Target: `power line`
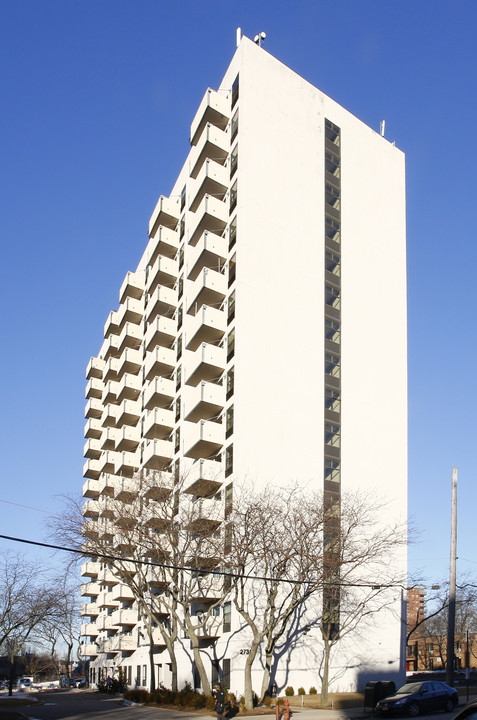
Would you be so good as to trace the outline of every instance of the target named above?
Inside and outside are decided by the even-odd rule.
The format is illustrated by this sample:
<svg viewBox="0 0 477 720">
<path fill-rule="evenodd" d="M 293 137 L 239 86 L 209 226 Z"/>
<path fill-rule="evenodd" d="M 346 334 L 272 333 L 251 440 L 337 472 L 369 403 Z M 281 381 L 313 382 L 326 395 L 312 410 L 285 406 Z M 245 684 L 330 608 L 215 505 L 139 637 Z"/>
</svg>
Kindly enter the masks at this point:
<svg viewBox="0 0 477 720">
<path fill-rule="evenodd" d="M 277 578 L 265 576 L 251 575 L 218 570 L 213 570 L 185 565 L 176 565 L 119 556 L 103 553 L 93 552 L 46 543 L 0 534 L 0 538 L 15 542 L 68 552 L 80 555 L 84 557 L 93 557 L 105 560 L 111 560 L 162 568 L 172 570 L 187 570 L 192 572 L 205 573 L 212 573 L 226 577 L 259 580 L 267 582 L 282 583 L 286 583 L 294 585 L 301 585 L 312 584 L 313 580 L 294 580 L 286 578 Z M 392 583 L 388 584 L 378 583 L 329 583 L 323 580 L 319 585 L 330 587 L 358 587 L 376 590 L 395 588 L 407 589 L 402 583 Z"/>
</svg>

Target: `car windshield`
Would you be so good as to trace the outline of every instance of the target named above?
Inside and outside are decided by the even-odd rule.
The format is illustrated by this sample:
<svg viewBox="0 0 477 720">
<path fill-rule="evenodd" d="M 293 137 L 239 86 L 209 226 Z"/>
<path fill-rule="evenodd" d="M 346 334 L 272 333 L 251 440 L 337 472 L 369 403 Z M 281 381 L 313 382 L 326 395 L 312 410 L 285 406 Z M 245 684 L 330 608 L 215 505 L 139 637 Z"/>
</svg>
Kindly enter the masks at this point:
<svg viewBox="0 0 477 720">
<path fill-rule="evenodd" d="M 422 687 L 422 683 L 408 683 L 399 688 L 396 692 L 396 694 L 407 694 L 414 693 L 418 692 L 421 688 Z"/>
</svg>

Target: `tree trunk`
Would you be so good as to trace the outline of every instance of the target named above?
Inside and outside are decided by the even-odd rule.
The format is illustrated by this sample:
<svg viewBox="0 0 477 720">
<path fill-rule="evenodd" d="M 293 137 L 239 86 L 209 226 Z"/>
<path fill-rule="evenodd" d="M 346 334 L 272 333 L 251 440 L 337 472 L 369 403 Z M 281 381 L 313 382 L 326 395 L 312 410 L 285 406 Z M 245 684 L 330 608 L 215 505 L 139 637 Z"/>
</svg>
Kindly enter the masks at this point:
<svg viewBox="0 0 477 720">
<path fill-rule="evenodd" d="M 245 706 L 248 710 L 253 708 L 253 699 L 252 676 L 252 666 L 257 654 L 260 641 L 260 639 L 255 639 L 251 645 L 250 652 L 245 663 L 244 678 L 244 690 Z"/>
<path fill-rule="evenodd" d="M 267 692 L 268 692 L 270 683 L 271 669 L 273 658 L 274 647 L 274 643 L 268 644 L 265 653 L 265 664 L 262 681 L 261 696 L 261 700 L 263 701 Z"/>
<path fill-rule="evenodd" d="M 329 703 L 329 666 L 330 662 L 331 646 L 330 642 L 326 639 L 324 639 L 324 649 L 323 666 L 323 670 L 321 692 L 321 704 L 323 707 L 327 707 Z"/>
<path fill-rule="evenodd" d="M 212 694 L 210 685 L 200 652 L 199 643 L 197 636 L 193 630 L 188 627 L 188 631 L 192 646 L 195 664 L 197 670 L 200 678 L 203 692 L 207 696 L 211 696 Z"/>
<path fill-rule="evenodd" d="M 150 692 L 154 692 L 156 688 L 155 681 L 155 677 L 154 654 L 154 643 L 152 630 L 149 630 L 149 656 L 150 678 Z"/>
<path fill-rule="evenodd" d="M 66 670 L 67 686 L 69 689 L 71 687 L 70 676 L 70 664 L 72 648 L 73 647 L 72 643 L 68 643 L 67 646 L 66 666 Z"/>
</svg>

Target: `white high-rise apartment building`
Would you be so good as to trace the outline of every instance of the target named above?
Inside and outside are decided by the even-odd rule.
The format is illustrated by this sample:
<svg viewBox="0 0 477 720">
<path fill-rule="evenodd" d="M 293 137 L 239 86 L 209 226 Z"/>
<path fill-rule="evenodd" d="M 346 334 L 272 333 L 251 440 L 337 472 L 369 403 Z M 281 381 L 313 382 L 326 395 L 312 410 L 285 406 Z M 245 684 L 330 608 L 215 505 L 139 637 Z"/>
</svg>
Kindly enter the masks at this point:
<svg viewBox="0 0 477 720">
<path fill-rule="evenodd" d="M 128 273 L 120 289 L 118 309 L 110 313 L 104 329 L 104 343 L 87 368 L 84 512 L 91 533 L 102 523 L 101 497 L 129 498 L 135 493 L 133 473 L 147 468 L 171 471 L 179 466 L 190 474 L 188 493 L 204 514 L 231 494 L 231 481 L 246 478 L 257 484 L 307 483 L 333 497 L 357 489 L 384 496 L 383 525 L 407 514 L 407 432 L 405 194 L 405 157 L 398 148 L 247 38 L 242 38 L 219 88 L 207 90 L 190 127 L 190 153 L 169 196 L 161 196 L 149 221 L 149 241 L 135 271 Z M 143 644 L 135 598 L 104 563 L 86 562 L 83 567 L 85 603 L 82 652 L 89 657 L 92 680 L 124 668 L 130 684 L 148 687 L 147 646 Z M 392 612 L 377 620 L 371 634 L 348 645 L 333 662 L 342 668 L 335 687 L 352 689 L 371 676 L 397 680 L 404 669 L 402 599 L 398 588 Z M 242 693 L 244 659 L 240 637 L 229 633 L 235 622 L 227 615 L 214 642 L 227 685 Z M 316 655 L 296 649 L 277 671 L 277 682 L 319 689 Z M 155 658 L 157 682 L 169 683 L 167 651 L 162 648 Z M 192 665 L 182 638 L 180 683 L 193 678 Z M 405 573 L 406 553 L 396 549 L 395 565 Z M 310 649 L 319 641 L 319 631 L 307 635 Z"/>
</svg>

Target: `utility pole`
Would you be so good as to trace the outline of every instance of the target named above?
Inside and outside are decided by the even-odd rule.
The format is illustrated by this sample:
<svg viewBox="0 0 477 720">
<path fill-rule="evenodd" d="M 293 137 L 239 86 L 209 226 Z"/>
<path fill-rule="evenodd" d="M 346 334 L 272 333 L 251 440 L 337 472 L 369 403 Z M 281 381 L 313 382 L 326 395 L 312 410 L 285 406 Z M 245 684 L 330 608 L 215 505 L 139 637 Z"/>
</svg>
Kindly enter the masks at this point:
<svg viewBox="0 0 477 720">
<path fill-rule="evenodd" d="M 452 473 L 452 509 L 451 532 L 450 574 L 449 587 L 449 600 L 448 621 L 447 644 L 447 656 L 446 683 L 453 687 L 454 683 L 454 664 L 455 628 L 456 590 L 456 562 L 457 540 L 457 467 L 454 466 Z"/>
</svg>

